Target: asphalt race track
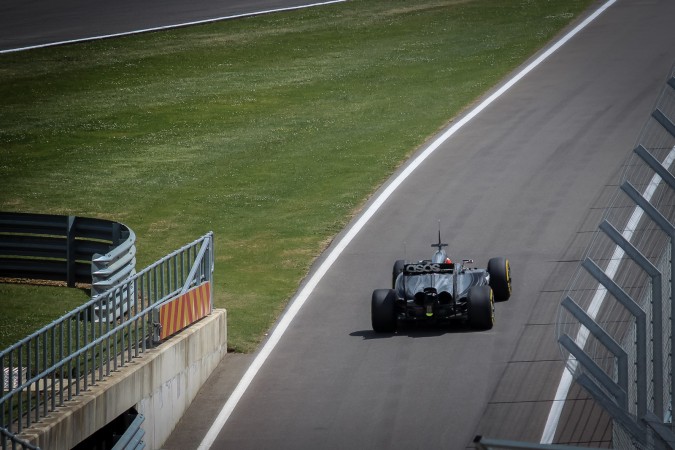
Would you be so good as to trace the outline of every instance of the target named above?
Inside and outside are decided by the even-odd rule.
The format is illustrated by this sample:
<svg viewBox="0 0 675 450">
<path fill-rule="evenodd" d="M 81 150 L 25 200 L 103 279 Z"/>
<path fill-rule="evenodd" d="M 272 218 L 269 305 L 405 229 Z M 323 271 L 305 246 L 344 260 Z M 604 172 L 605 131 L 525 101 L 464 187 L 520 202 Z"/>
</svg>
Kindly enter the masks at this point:
<svg viewBox="0 0 675 450">
<path fill-rule="evenodd" d="M 621 1 L 614 5 L 439 148 L 397 190 L 345 250 L 311 296 L 251 384 L 217 438 L 212 448 L 263 449 L 466 448 L 475 435 L 539 442 L 563 367 L 554 337 L 555 315 L 562 291 L 586 246 L 574 245 L 580 236 L 598 225 L 585 223 L 595 204 L 616 182 L 621 165 L 629 154 L 675 59 L 674 3 L 666 1 Z M 497 325 L 490 331 L 407 328 L 395 335 L 378 335 L 371 331 L 369 305 L 372 289 L 389 286 L 393 261 L 399 258 L 418 259 L 430 257 L 439 219 L 453 258 L 472 258 L 483 267 L 491 256 L 508 255 L 514 272 L 514 295 L 509 302 L 497 304 Z M 557 441 L 607 447 L 612 433 L 600 409 L 582 400 L 584 421 L 562 419 Z M 180 427 L 190 428 L 188 418 Z"/>
<path fill-rule="evenodd" d="M 3 0 L 0 4 L 0 51 L 108 35 L 144 30 L 257 12 L 325 2 L 326 0 L 144 0 L 117 0 L 113 1 L 101 0 Z"/>
<path fill-rule="evenodd" d="M 675 59 L 674 3 L 666 1 L 619 1 L 442 145 L 397 190 L 345 250 L 311 296 L 251 384 L 213 444 L 213 448 L 262 449 L 469 448 L 475 435 L 539 442 L 563 368 L 554 335 L 555 314 L 562 292 L 585 249 L 584 237 L 598 226 L 589 218 L 617 182 L 622 163 L 629 154 Z M 377 335 L 370 329 L 369 298 L 374 288 L 389 287 L 393 261 L 399 258 L 416 259 L 430 257 L 439 219 L 453 258 L 472 258 L 483 267 L 491 256 L 505 255 L 511 259 L 515 289 L 511 300 L 497 305 L 497 325 L 490 332 L 409 327 L 394 335 Z M 612 431 L 603 412 L 581 393 L 574 391 L 576 409 L 565 408 L 555 442 L 608 447 Z M 203 390 L 217 390 L 218 374 Z M 188 416 L 179 426 L 184 430 L 192 428 Z"/>
<path fill-rule="evenodd" d="M 562 292 L 585 249 L 585 237 L 597 227 L 597 210 L 617 183 L 622 164 L 630 153 L 675 60 L 675 2 L 664 0 L 620 0 L 444 143 L 392 195 L 344 251 L 313 292 L 255 378 L 218 435 L 212 448 L 261 449 L 460 449 L 471 447 L 475 435 L 539 442 L 563 368 L 554 334 L 555 315 Z M 453 259 L 472 258 L 483 268 L 491 256 L 509 256 L 514 278 L 514 293 L 510 301 L 496 305 L 497 325 L 489 332 L 476 332 L 463 328 L 404 328 L 394 335 L 375 335 L 370 324 L 371 290 L 390 286 L 393 260 L 429 258 L 439 222 Z M 204 387 L 164 449 L 196 448 L 252 356 L 228 355 Z M 604 413 L 576 389 L 562 417 L 554 442 L 593 446 L 609 446 L 612 432 Z M 191 9 L 204 11 L 208 1 L 188 3 Z M 177 5 L 169 22 L 181 14 L 181 5 Z"/>
</svg>

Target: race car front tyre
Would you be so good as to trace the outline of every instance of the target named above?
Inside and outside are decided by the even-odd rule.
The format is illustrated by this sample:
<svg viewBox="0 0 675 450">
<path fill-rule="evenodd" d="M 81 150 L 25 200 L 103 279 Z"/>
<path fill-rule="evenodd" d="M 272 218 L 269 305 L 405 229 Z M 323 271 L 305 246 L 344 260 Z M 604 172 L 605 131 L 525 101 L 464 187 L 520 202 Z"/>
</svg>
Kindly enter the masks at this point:
<svg viewBox="0 0 675 450">
<path fill-rule="evenodd" d="M 487 270 L 490 276 L 490 286 L 494 292 L 495 301 L 505 301 L 509 299 L 511 295 L 511 291 L 512 287 L 511 282 L 510 264 L 508 259 L 504 257 L 498 257 L 489 259 Z"/>
<path fill-rule="evenodd" d="M 403 272 L 405 264 L 405 260 L 397 260 L 394 265 L 393 267 L 392 276 L 392 289 L 395 289 L 396 280 L 399 274 Z"/>
<path fill-rule="evenodd" d="M 371 317 L 372 327 L 375 332 L 388 333 L 395 332 L 397 327 L 397 320 L 395 306 L 396 295 L 394 290 L 388 289 L 377 289 L 372 293 L 371 310 Z"/>
<path fill-rule="evenodd" d="M 494 324 L 494 302 L 492 289 L 488 286 L 474 286 L 469 290 L 468 301 L 468 317 L 469 325 L 473 328 L 483 330 L 488 330 L 492 328 Z"/>
</svg>

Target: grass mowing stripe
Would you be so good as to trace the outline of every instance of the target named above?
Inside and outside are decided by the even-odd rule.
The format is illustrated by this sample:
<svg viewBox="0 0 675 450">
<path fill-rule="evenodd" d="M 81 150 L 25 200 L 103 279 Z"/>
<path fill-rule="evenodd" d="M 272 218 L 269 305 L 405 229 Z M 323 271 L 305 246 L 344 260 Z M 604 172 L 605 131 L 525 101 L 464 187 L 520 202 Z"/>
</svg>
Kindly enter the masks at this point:
<svg viewBox="0 0 675 450">
<path fill-rule="evenodd" d="M 324 7 L 131 37 L 0 55 L 0 175 L 0 209 L 91 216 L 122 221 L 137 232 L 140 267 L 212 229 L 215 233 L 217 253 L 214 293 L 216 305 L 228 309 L 231 348 L 250 352 L 283 308 L 314 259 L 368 197 L 411 152 L 472 101 L 537 50 L 589 4 L 589 0 L 506 1 L 494 0 L 423 0 L 414 4 L 401 0 L 355 1 Z M 37 294 L 23 294 L 23 286 L 0 285 L 0 305 L 10 311 L 21 301 L 52 307 Z M 1 343 L 4 347 L 45 322 L 17 327 L 7 325 L 10 315 L 2 314 L 0 329 L 15 332 Z M 274 263 L 276 268 L 259 274 L 259 262 Z"/>
</svg>

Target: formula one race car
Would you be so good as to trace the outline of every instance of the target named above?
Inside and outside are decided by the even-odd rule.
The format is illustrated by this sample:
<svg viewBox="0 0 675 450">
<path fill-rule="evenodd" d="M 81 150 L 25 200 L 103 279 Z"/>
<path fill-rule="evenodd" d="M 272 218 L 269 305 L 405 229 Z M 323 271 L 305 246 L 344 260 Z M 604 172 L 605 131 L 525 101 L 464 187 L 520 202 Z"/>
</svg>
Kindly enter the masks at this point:
<svg viewBox="0 0 675 450">
<path fill-rule="evenodd" d="M 509 261 L 505 257 L 490 258 L 487 269 L 471 268 L 466 267 L 473 260 L 463 260 L 461 264 L 452 262 L 443 248 L 448 245 L 441 242 L 440 231 L 438 243 L 431 246 L 437 248 L 431 260 L 423 260 L 418 262 L 396 261 L 393 268 L 392 289 L 377 289 L 372 293 L 371 316 L 373 330 L 377 332 L 395 332 L 399 321 L 430 321 L 441 322 L 457 320 L 467 323 L 473 328 L 484 330 L 491 329 L 494 324 L 494 301 L 507 301 L 511 294 L 511 277 Z"/>
</svg>

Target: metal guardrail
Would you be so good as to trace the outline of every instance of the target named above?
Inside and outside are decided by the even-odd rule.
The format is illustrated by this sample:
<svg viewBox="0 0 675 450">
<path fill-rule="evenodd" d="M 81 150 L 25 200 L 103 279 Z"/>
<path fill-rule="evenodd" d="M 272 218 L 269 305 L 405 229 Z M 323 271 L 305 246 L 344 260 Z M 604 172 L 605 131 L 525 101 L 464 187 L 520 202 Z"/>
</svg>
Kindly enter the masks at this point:
<svg viewBox="0 0 675 450">
<path fill-rule="evenodd" d="M 25 450 L 40 450 L 40 448 L 29 443 L 19 438 L 14 434 L 2 427 L 0 427 L 0 445 L 3 450 L 10 448 L 11 443 L 11 449 L 14 450 L 21 448 Z"/>
<path fill-rule="evenodd" d="M 547 444 L 531 443 L 507 440 L 496 439 L 480 436 L 476 436 L 474 442 L 479 450 L 485 450 L 556 450 L 598 450 L 593 448 L 585 447 L 571 446 L 563 445 Z"/>
<path fill-rule="evenodd" d="M 0 353 L 0 371 L 3 375 L 0 384 L 0 426 L 8 436 L 16 435 L 33 423 L 81 393 L 156 344 L 157 329 L 159 325 L 154 318 L 157 306 L 179 295 L 186 287 L 207 284 L 211 290 L 214 259 L 212 232 L 175 251 L 55 321 L 8 348 Z M 109 311 L 123 306 L 127 313 L 119 322 L 85 320 L 97 311 Z"/>
<path fill-rule="evenodd" d="M 145 444 L 143 440 L 145 433 L 141 426 L 144 421 L 144 416 L 140 414 L 135 415 L 135 416 L 126 430 L 119 438 L 111 450 L 141 450 L 145 449 Z"/>
<path fill-rule="evenodd" d="M 626 164 L 619 188 L 612 199 L 584 257 L 563 297 L 557 322 L 557 335 L 568 369 L 574 377 L 614 419 L 614 445 L 618 448 L 675 448 L 672 418 L 672 404 L 675 391 L 675 359 L 671 355 L 675 340 L 675 303 L 672 296 L 675 286 L 675 266 L 671 263 L 675 250 L 675 117 L 675 67 L 657 101 L 654 110 L 642 131 L 635 149 Z"/>
<path fill-rule="evenodd" d="M 132 230 L 123 224 L 108 220 L 70 216 L 5 212 L 0 212 L 0 277 L 58 281 L 66 282 L 69 287 L 74 287 L 76 283 L 91 284 L 92 298 L 100 294 L 134 273 L 136 260 L 135 235 Z"/>
</svg>

